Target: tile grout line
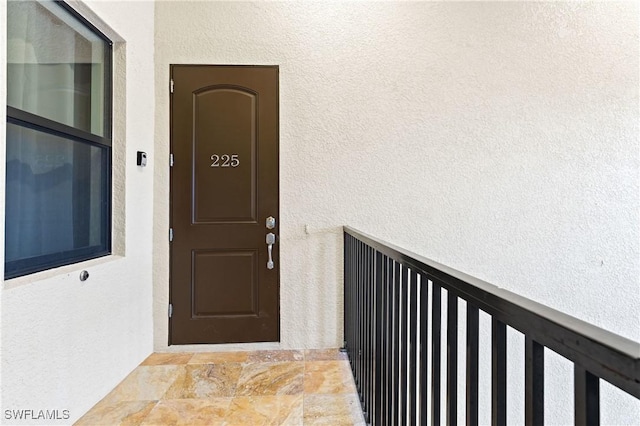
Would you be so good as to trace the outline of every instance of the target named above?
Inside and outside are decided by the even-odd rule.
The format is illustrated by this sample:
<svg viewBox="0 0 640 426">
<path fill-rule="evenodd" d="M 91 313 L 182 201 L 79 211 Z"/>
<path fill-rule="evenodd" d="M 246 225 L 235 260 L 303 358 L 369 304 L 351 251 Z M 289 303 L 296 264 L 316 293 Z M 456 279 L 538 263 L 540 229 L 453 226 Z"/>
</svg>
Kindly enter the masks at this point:
<svg viewBox="0 0 640 426">
<path fill-rule="evenodd" d="M 302 394 L 302 419 L 301 419 L 304 425 L 305 413 L 305 384 L 306 380 L 307 360 L 307 353 L 305 349 L 303 352 L 303 361 Z"/>
<path fill-rule="evenodd" d="M 139 423 L 140 425 L 144 424 L 147 419 L 148 418 L 152 415 L 151 414 L 158 406 L 161 400 L 162 399 L 158 400 L 157 400 L 154 405 L 149 411 Z"/>
</svg>

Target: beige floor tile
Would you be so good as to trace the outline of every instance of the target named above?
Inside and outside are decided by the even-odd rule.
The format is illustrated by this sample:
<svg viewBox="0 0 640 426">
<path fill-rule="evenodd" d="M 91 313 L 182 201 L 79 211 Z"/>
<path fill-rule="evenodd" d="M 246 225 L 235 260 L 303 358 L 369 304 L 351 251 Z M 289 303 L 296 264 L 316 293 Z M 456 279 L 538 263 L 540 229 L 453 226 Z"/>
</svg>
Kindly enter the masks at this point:
<svg viewBox="0 0 640 426">
<path fill-rule="evenodd" d="M 281 425 L 329 425 L 333 426 L 365 424 L 346 355 L 336 350 L 230 352 L 208 353 L 164 353 L 151 355 L 108 395 L 76 423 L 82 426 L 117 425 L 140 426 L 186 425 L 227 426 Z"/>
<path fill-rule="evenodd" d="M 327 349 L 315 350 L 305 350 L 304 353 L 305 361 L 319 361 L 342 360 L 348 360 L 346 352 L 342 352 L 338 349 Z"/>
<path fill-rule="evenodd" d="M 113 426 L 117 425 L 126 426 L 138 426 L 152 410 L 158 401 L 125 401 L 111 404 L 100 404 L 93 408 L 74 424 L 74 426 Z"/>
<path fill-rule="evenodd" d="M 227 414 L 227 421 L 226 426 L 240 426 L 293 425 L 298 426 L 303 424 L 303 399 L 301 395 L 295 396 L 286 395 L 282 396 L 261 396 L 239 397 L 233 399 Z"/>
<path fill-rule="evenodd" d="M 170 365 L 164 366 L 139 366 L 112 391 L 101 403 L 111 404 L 123 401 L 156 400 L 161 399 L 173 382 L 184 368 L 184 366 L 176 366 Z"/>
<path fill-rule="evenodd" d="M 189 364 L 211 364 L 234 363 L 243 363 L 247 362 L 250 352 L 219 352 L 215 353 L 195 353 L 191 359 L 190 358 Z"/>
<path fill-rule="evenodd" d="M 350 365 L 348 361 L 311 361 L 305 363 L 304 388 L 304 393 L 327 394 L 334 394 L 357 393 L 351 375 Z"/>
<path fill-rule="evenodd" d="M 304 394 L 304 425 L 328 425 L 335 426 L 364 424 L 360 402 L 356 394 L 333 395 L 318 395 Z"/>
<path fill-rule="evenodd" d="M 302 362 L 282 362 L 280 363 L 266 363 L 246 364 L 238 381 L 238 385 L 236 391 L 236 396 L 286 395 L 294 395 L 303 393 L 303 382 L 304 366 Z"/>
<path fill-rule="evenodd" d="M 185 364 L 189 362 L 193 355 L 192 353 L 154 353 L 141 363 L 142 366 L 157 365 L 180 365 Z"/>
<path fill-rule="evenodd" d="M 232 363 L 225 364 L 194 364 L 186 365 L 163 396 L 163 399 L 203 398 L 220 397 L 233 397 L 243 368 L 242 364 Z"/>
<path fill-rule="evenodd" d="M 304 361 L 304 355 L 303 351 L 295 350 L 274 350 L 272 351 L 254 351 L 249 353 L 248 362 L 254 363 L 263 362 L 276 362 L 299 361 Z"/>
<path fill-rule="evenodd" d="M 227 411 L 231 402 L 231 398 L 214 398 L 210 399 L 173 399 L 163 400 L 158 403 L 140 425 L 145 426 L 179 425 L 192 426 L 221 426 L 225 424 Z"/>
</svg>

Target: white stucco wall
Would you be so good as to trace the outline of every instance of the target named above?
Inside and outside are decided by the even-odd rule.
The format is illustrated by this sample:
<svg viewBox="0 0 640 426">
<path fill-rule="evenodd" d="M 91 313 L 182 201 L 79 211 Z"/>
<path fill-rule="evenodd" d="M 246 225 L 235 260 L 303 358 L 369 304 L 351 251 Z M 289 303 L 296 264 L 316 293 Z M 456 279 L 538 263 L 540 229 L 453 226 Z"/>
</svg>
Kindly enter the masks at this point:
<svg viewBox="0 0 640 426">
<path fill-rule="evenodd" d="M 640 341 L 640 234 L 638 108 L 638 5 L 634 3 L 273 3 L 163 2 L 156 4 L 156 156 L 169 157 L 169 63 L 280 65 L 281 229 L 281 303 L 282 347 L 339 347 L 342 339 L 341 227 L 344 223 L 632 339 Z M 155 347 L 159 350 L 180 350 L 167 345 L 169 169 L 157 168 L 155 177 L 154 224 L 154 287 Z M 633 417 L 608 417 L 624 410 L 604 389 L 603 419 L 621 424 Z M 572 409 L 562 401 L 547 407 L 549 422 L 572 422 Z M 562 362 L 549 356 L 550 386 L 559 383 L 562 397 L 573 376 L 555 375 Z M 514 391 L 523 386 L 516 364 Z"/>
<path fill-rule="evenodd" d="M 121 254 L 3 282 L 2 294 L 2 422 L 16 424 L 15 420 L 7 419 L 4 411 L 21 409 L 70 410 L 70 419 L 59 423 L 74 421 L 106 394 L 152 351 L 152 302 L 151 263 L 154 150 L 153 48 L 154 4 L 150 2 L 98 2 L 86 3 L 126 44 L 118 43 L 116 49 L 121 56 L 126 50 L 126 60 L 117 60 L 114 69 L 117 81 L 122 81 L 126 69 L 126 84 L 116 96 L 114 134 L 114 162 L 127 161 L 125 166 L 114 165 L 114 204 L 120 207 L 114 214 L 114 249 Z M 6 2 L 1 2 L 0 61 L 0 130 L 1 146 L 5 141 L 5 92 Z M 136 167 L 136 150 L 146 151 L 149 155 L 149 166 L 144 169 Z M 5 151 L 0 151 L 0 176 L 4 183 Z M 85 283 L 79 281 L 79 274 L 84 268 L 91 274 Z M 4 212 L 4 184 L 0 188 L 0 212 Z M 45 420 L 33 424 L 51 424 L 56 422 Z"/>
<path fill-rule="evenodd" d="M 0 31 L 0 103 L 3 107 L 0 110 L 0 140 L 5 137 L 6 133 L 6 109 L 5 105 L 7 96 L 6 79 L 6 52 L 7 48 L 6 37 L 7 39 L 6 31 Z M 5 166 L 6 153 L 4 149 L 0 149 L 0 200 L 5 200 L 5 180 L 6 164 Z M 2 331 L 3 327 L 2 317 L 3 293 L 0 289 L 0 360 L 2 357 L 2 343 L 3 335 Z M 0 22 L 5 23 L 7 10 L 6 7 L 6 2 L 0 2 Z M 0 407 L 4 407 L 2 393 L 3 377 L 1 365 L 0 366 Z M 4 223 L 5 211 L 3 207 L 0 211 L 0 223 Z M 4 230 L 4 226 L 0 226 L 0 241 L 4 242 Z M 0 258 L 4 260 L 4 243 L 0 244 Z M 6 24 L 2 27 L 6 28 Z"/>
</svg>

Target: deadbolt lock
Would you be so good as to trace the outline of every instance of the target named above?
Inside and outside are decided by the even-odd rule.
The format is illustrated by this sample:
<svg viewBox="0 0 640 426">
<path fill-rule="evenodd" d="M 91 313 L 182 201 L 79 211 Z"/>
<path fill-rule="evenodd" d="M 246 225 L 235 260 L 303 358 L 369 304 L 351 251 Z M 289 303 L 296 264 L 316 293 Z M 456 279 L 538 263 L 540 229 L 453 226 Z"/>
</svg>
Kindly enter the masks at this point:
<svg viewBox="0 0 640 426">
<path fill-rule="evenodd" d="M 269 229 L 274 229 L 276 225 L 276 220 L 274 217 L 270 216 L 266 219 L 266 228 Z"/>
</svg>

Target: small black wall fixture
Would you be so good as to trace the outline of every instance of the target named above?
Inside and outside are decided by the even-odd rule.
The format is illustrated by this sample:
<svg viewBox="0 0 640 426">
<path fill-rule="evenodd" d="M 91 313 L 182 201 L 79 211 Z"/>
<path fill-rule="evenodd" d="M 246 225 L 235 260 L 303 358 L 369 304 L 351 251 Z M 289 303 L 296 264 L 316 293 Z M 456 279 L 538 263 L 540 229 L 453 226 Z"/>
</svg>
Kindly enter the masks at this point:
<svg viewBox="0 0 640 426">
<path fill-rule="evenodd" d="M 143 167 L 145 167 L 147 164 L 147 152 L 137 151 L 137 165 Z"/>
</svg>

